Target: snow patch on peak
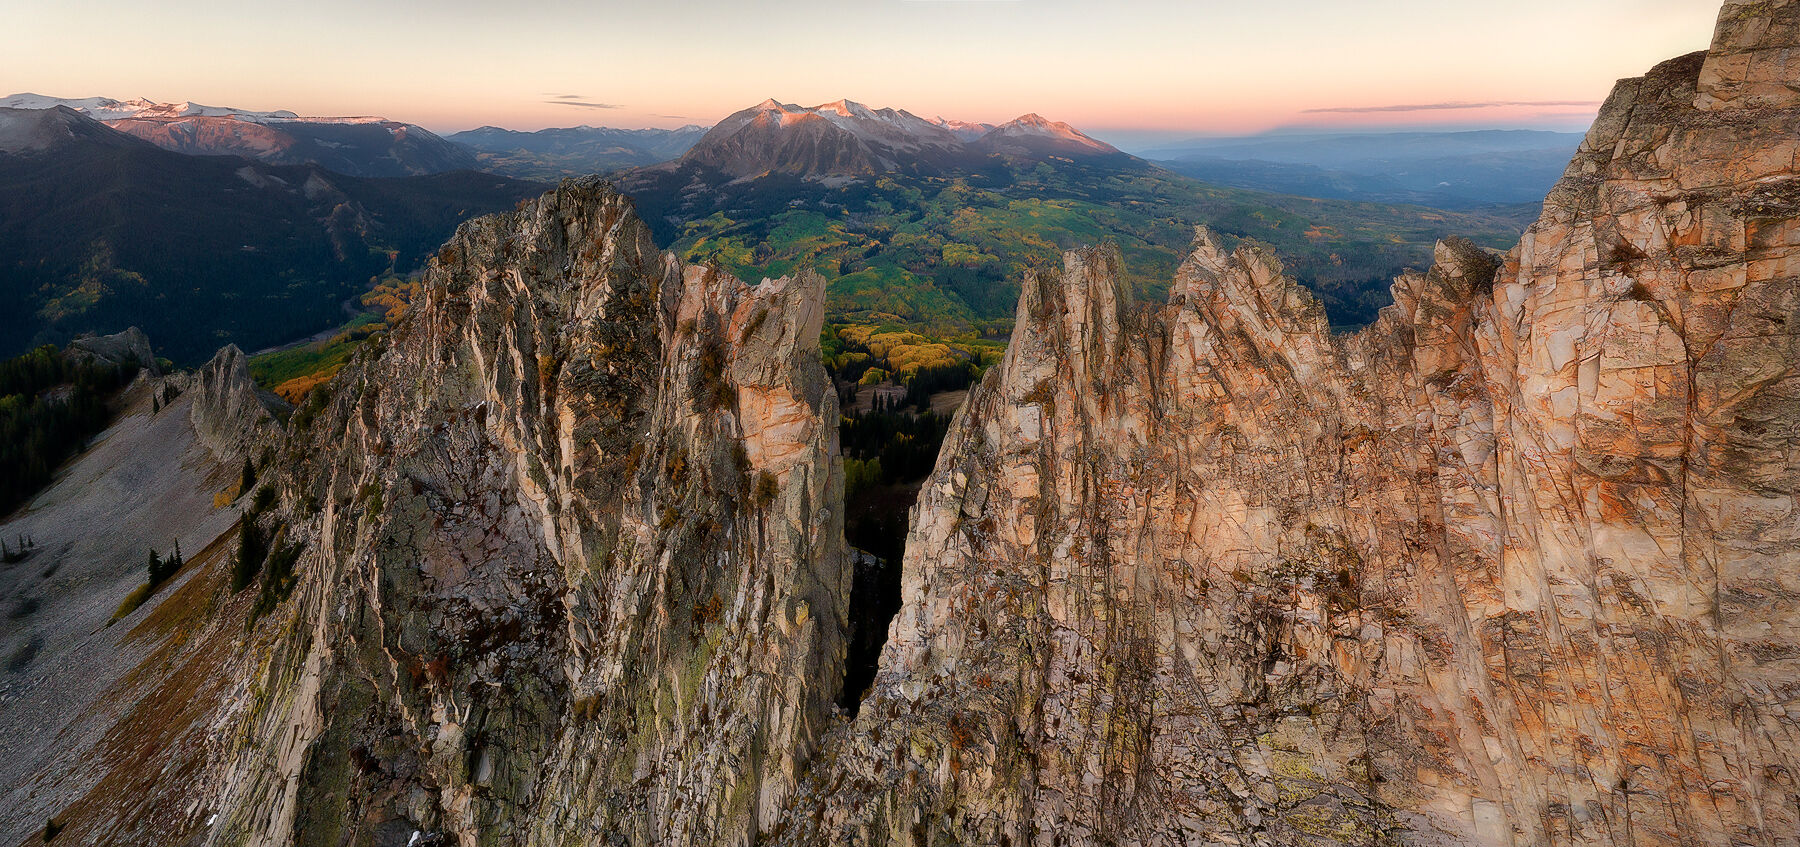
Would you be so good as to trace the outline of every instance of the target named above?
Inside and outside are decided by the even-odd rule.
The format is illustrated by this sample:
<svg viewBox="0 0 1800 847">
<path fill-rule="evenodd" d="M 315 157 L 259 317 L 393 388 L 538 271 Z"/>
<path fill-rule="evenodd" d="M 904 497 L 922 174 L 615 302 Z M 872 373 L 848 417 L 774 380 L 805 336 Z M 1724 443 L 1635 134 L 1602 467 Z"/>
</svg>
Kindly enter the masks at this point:
<svg viewBox="0 0 1800 847">
<path fill-rule="evenodd" d="M 79 98 L 60 98 L 24 92 L 0 99 L 0 107 L 39 110 L 63 106 L 76 110 L 96 120 L 106 122 L 131 119 L 169 121 L 198 117 L 231 118 L 256 123 L 304 122 L 315 123 L 386 123 L 386 118 L 370 116 L 332 117 L 303 117 L 289 110 L 259 111 L 227 106 L 209 106 L 188 101 L 180 104 L 156 102 L 145 98 L 123 100 L 101 97 Z"/>
<path fill-rule="evenodd" d="M 865 118 L 876 117 L 869 108 L 859 103 L 845 99 L 840 100 L 814 107 L 811 111 L 819 113 L 830 112 L 843 117 L 854 117 Z"/>
<path fill-rule="evenodd" d="M 142 98 L 124 101 L 103 97 L 75 98 L 58 98 L 29 92 L 9 96 L 0 100 L 0 108 L 7 108 L 31 110 L 45 110 L 63 106 L 85 114 L 97 120 L 110 120 L 133 115 L 142 110 L 159 105 L 152 101 Z"/>
<path fill-rule="evenodd" d="M 1028 113 L 991 130 L 988 135 L 998 138 L 1013 137 L 1036 137 L 1050 139 L 1076 145 L 1100 152 L 1118 152 L 1112 146 L 1086 135 L 1065 122 L 1049 120 L 1035 113 Z"/>
<path fill-rule="evenodd" d="M 928 121 L 933 124 L 946 129 L 963 141 L 972 141 L 995 129 L 995 124 L 946 119 L 941 116 L 937 116 Z"/>
</svg>

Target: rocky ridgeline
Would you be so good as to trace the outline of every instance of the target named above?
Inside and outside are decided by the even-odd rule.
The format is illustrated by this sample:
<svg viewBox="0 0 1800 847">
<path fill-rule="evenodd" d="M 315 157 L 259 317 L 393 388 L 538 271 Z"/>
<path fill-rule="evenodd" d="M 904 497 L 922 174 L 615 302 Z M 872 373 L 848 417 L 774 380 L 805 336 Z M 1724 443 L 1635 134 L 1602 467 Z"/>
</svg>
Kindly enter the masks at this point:
<svg viewBox="0 0 1800 847">
<path fill-rule="evenodd" d="M 816 353 L 825 283 L 814 274 L 750 285 L 658 254 L 627 201 L 595 181 L 572 181 L 515 212 L 467 223 L 432 264 L 420 303 L 271 438 L 233 350 L 195 379 L 216 419 L 194 425 L 215 451 L 277 443 L 262 475 L 276 503 L 252 516 L 297 576 L 291 592 L 231 601 L 252 623 L 207 695 L 185 732 L 131 746 L 150 799 L 168 843 L 450 845 L 653 844 L 1794 844 L 1800 744 L 1786 710 L 1800 678 L 1800 528 L 1792 501 L 1800 480 L 1800 266 L 1800 97 L 1793 86 L 1800 0 L 1725 4 L 1714 48 L 1620 83 L 1539 220 L 1505 256 L 1447 240 L 1430 272 L 1402 277 L 1380 322 L 1355 336 L 1332 335 L 1319 305 L 1256 245 L 1228 250 L 1202 229 L 1164 304 L 1131 304 L 1114 252 L 1085 249 L 1025 283 L 1012 345 L 960 413 L 912 516 L 899 612 L 873 690 L 853 721 L 837 717 L 851 573 L 843 538 L 835 399 Z M 98 813 L 74 819 L 76 834 L 126 830 Z"/>
<path fill-rule="evenodd" d="M 1791 844 L 1799 825 L 1800 736 L 1789 712 L 1800 683 L 1800 463 L 1800 249 L 1799 2 L 1726 3 L 1715 46 L 1619 84 L 1538 221 L 1506 256 L 1447 241 L 1429 272 L 1400 278 L 1380 322 L 1354 337 L 1332 336 L 1319 306 L 1261 249 L 1224 250 L 1203 230 L 1163 306 L 1134 307 L 1108 250 L 1070 253 L 1063 271 L 1027 281 L 1008 353 L 960 415 L 914 513 L 905 566 L 905 604 L 893 626 L 874 693 L 853 725 L 833 735 L 786 824 L 790 843 L 1171 844 Z"/>
</svg>

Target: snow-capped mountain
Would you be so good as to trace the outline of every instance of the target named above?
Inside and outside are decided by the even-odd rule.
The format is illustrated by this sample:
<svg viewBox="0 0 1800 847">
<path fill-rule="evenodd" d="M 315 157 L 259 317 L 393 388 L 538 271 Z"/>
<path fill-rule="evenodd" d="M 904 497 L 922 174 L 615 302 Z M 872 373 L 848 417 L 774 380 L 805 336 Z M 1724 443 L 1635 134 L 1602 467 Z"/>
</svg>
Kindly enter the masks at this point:
<svg viewBox="0 0 1800 847">
<path fill-rule="evenodd" d="M 818 178 L 887 173 L 935 173 L 976 163 L 990 156 L 1017 158 L 1123 156 L 1117 149 L 1084 135 L 1067 124 L 1029 115 L 999 126 L 938 118 L 926 119 L 901 109 L 874 109 L 846 99 L 807 108 L 770 99 L 727 117 L 704 136 L 680 161 L 684 164 L 695 164 L 719 170 L 737 179 L 768 173 L 788 173 Z"/>
<path fill-rule="evenodd" d="M 32 154 L 74 144 L 83 144 L 113 148 L 146 146 L 142 141 L 112 130 L 97 121 L 69 108 L 22 109 L 0 106 L 0 154 Z"/>
<path fill-rule="evenodd" d="M 1032 113 L 1020 117 L 992 129 L 976 139 L 975 146 L 990 152 L 1035 155 L 1087 156 L 1120 154 L 1118 150 L 1110 145 L 1092 138 L 1064 122 L 1052 121 Z"/>
<path fill-rule="evenodd" d="M 808 108 L 782 103 L 770 99 L 728 117 L 714 128 L 714 132 L 735 132 L 758 122 L 769 122 L 784 127 L 793 127 L 818 119 L 866 141 L 902 150 L 930 147 L 954 148 L 958 139 L 943 127 L 903 110 L 873 109 L 853 101 L 842 100 Z"/>
<path fill-rule="evenodd" d="M 229 117 L 257 123 L 273 123 L 297 121 L 327 123 L 383 123 L 385 118 L 370 116 L 329 117 L 301 116 L 288 110 L 258 111 L 226 106 L 211 106 L 189 102 L 179 104 L 158 102 L 146 99 L 119 100 L 105 97 L 75 98 L 61 98 L 25 92 L 0 99 L 0 108 L 45 109 L 60 105 L 76 110 L 103 122 L 128 118 L 163 120 L 197 117 Z"/>
<path fill-rule="evenodd" d="M 301 116 L 287 110 L 261 111 L 187 103 L 161 103 L 145 99 L 121 100 L 103 97 L 62 98 L 26 93 L 0 98 L 0 108 L 47 110 L 62 106 L 171 151 L 196 155 L 236 155 L 276 164 L 315 163 L 330 170 L 357 176 L 403 176 L 477 168 L 473 154 L 418 126 L 372 116 Z"/>
<path fill-rule="evenodd" d="M 940 116 L 932 119 L 933 123 L 948 130 L 963 141 L 972 141 L 991 131 L 995 128 L 995 124 L 946 119 Z"/>
</svg>

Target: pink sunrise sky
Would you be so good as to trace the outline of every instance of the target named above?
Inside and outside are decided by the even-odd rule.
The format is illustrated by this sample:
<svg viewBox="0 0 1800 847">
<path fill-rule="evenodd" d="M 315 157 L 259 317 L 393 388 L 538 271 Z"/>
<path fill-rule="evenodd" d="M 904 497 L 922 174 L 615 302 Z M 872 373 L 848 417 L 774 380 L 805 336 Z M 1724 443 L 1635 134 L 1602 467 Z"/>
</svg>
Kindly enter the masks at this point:
<svg viewBox="0 0 1800 847">
<path fill-rule="evenodd" d="M 1237 134 L 1298 127 L 1485 127 L 1582 128 L 1616 79 L 1641 73 L 1660 60 L 1707 46 L 1718 0 L 1516 0 L 1509 3 L 1407 0 L 1260 3 L 1159 0 L 874 0 L 870 2 L 681 0 L 652 3 L 590 2 L 257 2 L 74 0 L 15 5 L 7 16 L 16 34 L 0 58 L 0 88 L 66 97 L 139 97 L 325 115 L 378 114 L 447 132 L 488 124 L 524 129 L 584 124 L 629 127 L 707 124 L 767 97 L 808 105 L 842 98 L 966 120 L 1001 121 L 1032 111 L 1098 134 Z"/>
</svg>

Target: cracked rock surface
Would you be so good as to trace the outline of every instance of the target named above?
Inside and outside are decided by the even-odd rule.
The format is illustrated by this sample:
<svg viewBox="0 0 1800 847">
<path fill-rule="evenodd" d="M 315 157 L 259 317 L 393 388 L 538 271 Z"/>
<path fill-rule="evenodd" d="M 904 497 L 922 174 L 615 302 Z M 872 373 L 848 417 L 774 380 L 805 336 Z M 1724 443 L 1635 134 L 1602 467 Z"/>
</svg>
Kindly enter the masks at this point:
<svg viewBox="0 0 1800 847">
<path fill-rule="evenodd" d="M 1203 229 L 1163 305 L 1130 304 L 1114 252 L 1083 249 L 1025 284 L 1011 346 L 958 416 L 912 517 L 903 594 L 873 693 L 854 722 L 830 735 L 781 832 L 789 844 L 1796 844 L 1800 739 L 1791 713 L 1800 682 L 1800 216 L 1800 100 L 1792 68 L 1800 51 L 1800 2 L 1726 3 L 1713 50 L 1664 63 L 1616 88 L 1538 221 L 1505 256 L 1447 240 L 1429 271 L 1400 278 L 1378 323 L 1353 336 L 1332 335 L 1320 306 L 1257 246 L 1227 252 Z"/>
<path fill-rule="evenodd" d="M 849 567 L 842 537 L 836 401 L 817 353 L 824 281 L 814 274 L 749 286 L 713 268 L 685 267 L 659 254 L 626 200 L 596 181 L 572 181 L 513 213 L 469 222 L 432 262 L 423 298 L 384 346 L 351 362 L 316 421 L 290 444 L 282 484 L 286 538 L 305 545 L 297 589 L 272 625 L 283 632 L 265 662 L 239 748 L 222 772 L 211 844 L 744 844 L 781 809 L 831 712 L 841 677 Z"/>
</svg>

